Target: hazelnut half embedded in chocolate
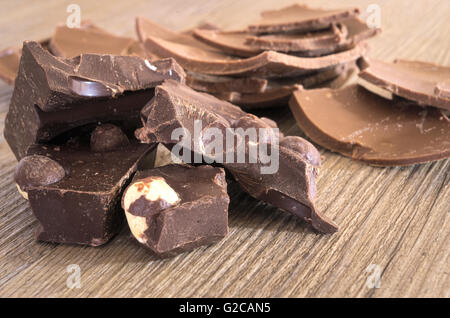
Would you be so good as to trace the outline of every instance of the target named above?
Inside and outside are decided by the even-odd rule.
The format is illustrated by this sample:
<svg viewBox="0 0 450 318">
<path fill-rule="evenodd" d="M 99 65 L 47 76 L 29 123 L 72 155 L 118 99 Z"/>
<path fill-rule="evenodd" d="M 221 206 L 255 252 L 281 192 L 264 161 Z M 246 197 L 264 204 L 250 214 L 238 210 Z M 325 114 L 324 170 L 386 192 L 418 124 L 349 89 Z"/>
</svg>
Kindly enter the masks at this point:
<svg viewBox="0 0 450 318">
<path fill-rule="evenodd" d="M 146 243 L 147 239 L 145 233 L 148 228 L 147 216 L 149 211 L 155 213 L 175 205 L 180 201 L 180 197 L 178 195 L 167 183 L 163 177 L 149 177 L 133 183 L 125 190 L 122 200 L 122 206 L 125 211 L 128 224 L 133 235 L 140 243 Z"/>
<path fill-rule="evenodd" d="M 96 129 L 91 133 L 90 147 L 93 152 L 108 152 L 129 144 L 128 138 L 123 132 L 120 128 L 112 124 L 104 124 L 96 127 Z"/>
<path fill-rule="evenodd" d="M 39 155 L 33 155 L 22 158 L 15 169 L 14 178 L 18 189 L 24 198 L 28 200 L 27 192 L 30 187 L 43 186 L 55 183 L 63 179 L 66 174 L 64 168 L 57 162 L 45 156 Z"/>
</svg>

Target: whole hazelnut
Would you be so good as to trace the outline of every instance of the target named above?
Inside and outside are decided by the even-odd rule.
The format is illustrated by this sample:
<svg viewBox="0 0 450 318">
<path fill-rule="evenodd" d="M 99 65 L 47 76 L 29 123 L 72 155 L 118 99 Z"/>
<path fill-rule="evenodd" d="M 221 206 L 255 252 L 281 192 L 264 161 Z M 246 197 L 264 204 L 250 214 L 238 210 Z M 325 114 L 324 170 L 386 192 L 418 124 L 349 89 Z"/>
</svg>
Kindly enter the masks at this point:
<svg viewBox="0 0 450 318">
<path fill-rule="evenodd" d="M 128 138 L 123 132 L 120 128 L 112 124 L 104 124 L 96 127 L 94 131 L 91 134 L 90 143 L 91 151 L 96 152 L 109 152 L 129 144 Z"/>
<path fill-rule="evenodd" d="M 58 182 L 64 178 L 66 174 L 64 168 L 57 162 L 45 156 L 39 155 L 31 155 L 21 159 L 15 169 L 14 178 L 19 191 L 25 199 L 28 199 L 27 190 L 31 187 L 43 186 L 52 184 Z"/>
</svg>

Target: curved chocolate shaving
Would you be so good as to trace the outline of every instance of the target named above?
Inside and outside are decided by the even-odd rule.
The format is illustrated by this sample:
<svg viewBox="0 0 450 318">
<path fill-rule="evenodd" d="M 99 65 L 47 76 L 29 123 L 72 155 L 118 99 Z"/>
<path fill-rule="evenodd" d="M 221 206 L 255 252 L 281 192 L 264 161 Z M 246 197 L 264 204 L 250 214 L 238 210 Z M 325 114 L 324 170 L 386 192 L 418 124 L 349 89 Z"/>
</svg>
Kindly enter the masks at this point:
<svg viewBox="0 0 450 318">
<path fill-rule="evenodd" d="M 341 89 L 334 90 L 325 88 L 321 89 L 296 91 L 290 102 L 290 106 L 301 129 L 315 142 L 326 148 L 357 160 L 363 161 L 375 166 L 402 166 L 433 161 L 450 157 L 450 123 L 444 120 L 437 109 L 430 107 L 424 108 L 408 101 L 395 99 L 391 101 L 380 97 L 355 84 Z"/>
<path fill-rule="evenodd" d="M 345 20 L 356 16 L 360 12 L 358 8 L 336 9 L 329 9 L 311 8 L 307 6 L 298 4 L 295 4 L 281 9 L 265 11 L 261 13 L 261 18 L 258 22 L 251 24 L 248 28 L 249 31 L 255 33 L 273 33 L 293 31 L 300 32 L 306 32 L 328 28 L 331 23 Z"/>
<path fill-rule="evenodd" d="M 442 66 L 431 63 L 417 61 L 397 60 L 392 63 L 372 59 L 368 61 L 369 66 L 362 71 L 359 75 L 361 78 L 379 87 L 392 93 L 425 106 L 429 105 L 446 109 L 450 109 L 450 96 L 440 93 L 438 87 L 450 79 L 450 67 Z"/>
</svg>

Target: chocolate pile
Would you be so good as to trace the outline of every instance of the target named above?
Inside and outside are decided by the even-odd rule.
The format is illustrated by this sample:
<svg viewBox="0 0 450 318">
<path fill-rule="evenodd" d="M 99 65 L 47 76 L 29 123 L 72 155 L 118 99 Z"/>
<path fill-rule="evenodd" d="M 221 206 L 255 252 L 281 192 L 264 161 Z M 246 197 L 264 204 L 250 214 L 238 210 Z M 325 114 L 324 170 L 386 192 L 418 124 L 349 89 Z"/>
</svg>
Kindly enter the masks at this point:
<svg viewBox="0 0 450 318">
<path fill-rule="evenodd" d="M 298 4 L 278 10 L 262 12 L 261 20 L 242 30 L 226 31 L 209 24 L 184 32 L 172 32 L 142 17 L 136 18 L 136 30 L 139 38 L 149 56 L 163 58 L 174 57 L 187 73 L 186 84 L 197 90 L 206 92 L 240 106 L 244 109 L 251 109 L 286 105 L 292 92 L 302 87 L 307 88 L 316 87 L 346 74 L 349 68 L 355 68 L 355 61 L 365 54 L 366 50 L 365 40 L 376 35 L 380 30 L 376 28 L 370 28 L 357 17 L 359 10 L 355 8 L 334 10 L 314 9 Z"/>
<path fill-rule="evenodd" d="M 105 244 L 122 229 L 125 220 L 137 241 L 161 257 L 169 256 L 220 240 L 228 234 L 228 204 L 227 183 L 234 179 L 249 195 L 293 214 L 312 225 L 320 233 L 333 233 L 338 227 L 315 208 L 316 180 L 321 162 L 319 153 L 314 146 L 302 138 L 280 134 L 274 121 L 249 114 L 231 103 L 194 90 L 185 84 L 186 75 L 182 67 L 172 58 L 158 59 L 149 57 L 138 42 L 130 38 L 115 36 L 85 21 L 80 29 L 59 26 L 49 40 L 39 42 L 25 41 L 21 50 L 10 50 L 0 62 L 9 72 L 4 76 L 14 83 L 14 90 L 4 129 L 5 138 L 19 162 L 14 175 L 18 190 L 28 202 L 40 225 L 36 235 L 39 241 L 97 246 Z M 178 128 L 190 133 L 191 144 L 199 143 L 203 146 L 199 148 L 184 145 L 172 158 L 179 161 L 189 154 L 201 158 L 200 162 L 174 163 L 160 167 L 154 166 L 158 144 L 173 150 L 179 142 L 171 136 Z M 236 144 L 211 154 L 207 150 L 214 141 L 226 144 L 226 130 L 231 130 Z M 268 80 L 256 78 L 233 79 L 233 85 L 264 88 Z M 267 148 L 274 157 L 274 162 L 266 162 L 253 151 Z M 208 138 L 206 127 L 224 132 L 222 140 Z M 254 140 L 245 135 L 248 129 L 257 129 L 260 139 Z M 220 157 L 244 158 L 244 162 L 216 160 Z M 196 136 L 195 122 L 200 122 L 205 129 Z M 210 83 L 208 75 L 201 75 L 205 83 Z M 225 80 L 214 87 L 231 84 Z M 272 163 L 277 165 L 271 173 L 263 172 L 273 168 Z"/>
<path fill-rule="evenodd" d="M 322 233 L 334 233 L 338 227 L 321 214 L 315 204 L 316 180 L 321 163 L 320 154 L 312 144 L 297 136 L 284 136 L 272 119 L 252 115 L 242 110 L 281 105 L 292 95 L 290 107 L 300 127 L 316 143 L 347 156 L 376 165 L 408 165 L 450 157 L 450 122 L 446 113 L 450 108 L 450 68 L 421 62 L 399 61 L 392 63 L 361 59 L 366 50 L 365 40 L 376 35 L 380 30 L 370 28 L 357 17 L 358 9 L 324 10 L 295 5 L 279 10 L 263 12 L 260 20 L 243 30 L 224 31 L 208 23 L 184 32 L 173 32 L 143 18 L 136 18 L 138 40 L 113 34 L 85 21 L 76 29 L 58 25 L 51 38 L 38 42 L 26 41 L 21 49 L 8 49 L 0 52 L 0 77 L 15 85 L 4 129 L 5 138 L 19 162 L 14 177 L 18 190 L 29 203 L 40 224 L 36 238 L 41 241 L 99 246 L 106 243 L 123 228 L 125 221 L 137 242 L 162 257 L 170 256 L 218 241 L 228 234 L 228 183 L 235 181 L 251 196 L 297 216 Z M 340 86 L 346 78 L 347 71 L 356 67 L 356 61 L 363 67 L 358 84 Z M 163 149 L 170 153 L 170 159 L 159 165 Z M 339 89 L 323 88 L 306 90 L 326 83 Z"/>
</svg>

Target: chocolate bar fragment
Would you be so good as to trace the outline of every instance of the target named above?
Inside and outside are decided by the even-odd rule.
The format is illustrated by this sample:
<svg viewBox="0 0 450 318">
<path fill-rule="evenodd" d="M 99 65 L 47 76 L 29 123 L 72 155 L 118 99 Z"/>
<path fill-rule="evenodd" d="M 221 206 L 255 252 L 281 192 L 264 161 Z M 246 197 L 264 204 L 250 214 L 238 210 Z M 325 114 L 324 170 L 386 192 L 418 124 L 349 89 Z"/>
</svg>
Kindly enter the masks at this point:
<svg viewBox="0 0 450 318">
<path fill-rule="evenodd" d="M 402 166 L 428 162 L 450 157 L 450 124 L 437 109 L 430 107 L 421 107 L 414 103 L 400 98 L 389 100 L 380 97 L 357 85 L 351 85 L 341 89 L 335 90 L 325 88 L 321 89 L 296 91 L 290 102 L 290 106 L 301 129 L 316 143 L 339 154 L 377 166 Z"/>
<path fill-rule="evenodd" d="M 267 79 L 252 77 L 237 78 L 222 76 L 218 76 L 188 72 L 187 71 L 186 80 L 186 84 L 195 90 L 212 93 L 228 92 L 251 93 L 259 93 L 265 91 L 268 83 Z"/>
<path fill-rule="evenodd" d="M 253 33 L 269 33 L 290 32 L 294 31 L 299 32 L 306 32 L 324 29 L 328 28 L 332 22 L 339 22 L 357 16 L 360 12 L 358 8 L 338 9 L 317 9 L 298 4 L 296 4 L 277 10 L 272 10 L 261 12 L 261 18 L 259 21 L 248 26 L 248 30 Z"/>
<path fill-rule="evenodd" d="M 258 35 L 248 35 L 246 38 L 244 43 L 250 47 L 257 48 L 264 50 L 272 50 L 282 52 L 305 52 L 301 55 L 312 56 L 317 56 L 335 51 L 335 47 L 346 39 L 348 32 L 347 27 L 342 23 L 337 24 L 333 23 L 329 28 L 317 31 L 304 33 L 287 33 Z"/>
<path fill-rule="evenodd" d="M 70 28 L 65 25 L 60 25 L 56 27 L 49 44 L 49 49 L 54 55 L 65 58 L 72 58 L 87 53 L 121 55 L 129 55 L 130 50 L 136 42 L 133 38 L 120 36 L 108 32 L 92 24 L 88 24 L 90 25 L 79 28 Z"/>
<path fill-rule="evenodd" d="M 140 161 L 155 147 L 131 141 L 126 145 L 122 145 L 103 151 L 92 151 L 88 137 L 77 137 L 62 144 L 33 145 L 29 148 L 28 153 L 19 163 L 15 175 L 15 179 L 19 190 L 29 201 L 33 213 L 40 223 L 37 233 L 37 240 L 58 243 L 65 243 L 98 246 L 104 244 L 120 231 L 123 225 L 123 212 L 120 206 L 121 194 L 136 170 Z M 102 142 L 101 138 L 97 138 L 97 143 Z M 107 137 L 103 142 L 109 142 Z"/>
<path fill-rule="evenodd" d="M 123 195 L 122 204 L 131 232 L 137 241 L 154 252 L 160 257 L 167 257 L 191 250 L 197 247 L 214 243 L 225 237 L 228 233 L 228 210 L 229 198 L 227 192 L 227 184 L 225 178 L 225 171 L 221 168 L 206 166 L 195 167 L 186 165 L 177 165 L 174 164 L 143 171 L 138 171 Z"/>
<path fill-rule="evenodd" d="M 273 174 L 261 174 L 260 169 L 262 163 L 258 161 L 257 163 L 225 163 L 224 166 L 231 172 L 235 179 L 245 191 L 253 197 L 260 200 L 271 204 L 279 208 L 289 212 L 312 225 L 318 231 L 324 233 L 332 233 L 338 230 L 338 226 L 317 211 L 314 202 L 316 194 L 316 185 L 315 183 L 321 163 L 320 154 L 314 146 L 302 138 L 297 136 L 288 136 L 280 139 L 278 148 L 279 154 L 279 167 L 277 172 Z"/>
<path fill-rule="evenodd" d="M 298 89 L 315 87 L 335 79 L 353 65 L 342 64 L 335 67 L 332 67 L 326 70 L 309 75 L 297 77 L 269 80 L 266 88 L 263 92 L 255 93 L 243 93 L 231 91 L 211 92 L 211 94 L 219 98 L 240 106 L 244 110 L 260 109 L 274 107 L 285 107 L 287 105 L 292 93 Z"/>
<path fill-rule="evenodd" d="M 230 56 L 217 49 L 207 45 L 191 36 L 170 31 L 144 18 L 137 18 L 136 27 L 139 37 L 149 55 L 154 55 L 161 58 L 173 56 L 182 67 L 191 72 L 218 75 L 248 76 L 270 78 L 305 75 L 337 65 L 354 61 L 363 55 L 366 50 L 366 45 L 359 45 L 349 50 L 331 55 L 313 58 L 299 57 L 271 51 L 267 51 L 252 57 L 243 59 Z"/>
<path fill-rule="evenodd" d="M 389 97 L 392 99 L 392 94 L 402 97 L 415 102 L 423 106 L 432 106 L 450 110 L 450 95 L 442 94 L 442 87 L 449 83 L 450 79 L 450 67 L 445 67 L 430 63 L 415 61 L 397 60 L 392 63 L 390 63 L 372 59 L 368 61 L 369 66 L 360 73 L 359 77 L 366 81 L 387 92 Z"/>
<path fill-rule="evenodd" d="M 172 59 L 158 61 L 151 63 L 138 57 L 89 54 L 84 54 L 74 59 L 61 59 L 52 55 L 35 42 L 24 42 L 21 61 L 9 110 L 5 122 L 4 136 L 18 160 L 27 154 L 28 146 L 37 143 L 48 142 L 59 135 L 73 129 L 87 124 L 101 122 L 115 122 L 127 131 L 133 130 L 140 125 L 139 113 L 144 105 L 153 97 L 154 87 L 169 77 L 183 82 L 185 73 Z"/>
<path fill-rule="evenodd" d="M 231 171 L 243 189 L 256 198 L 263 200 L 289 212 L 293 213 L 311 224 L 316 229 L 325 233 L 334 232 L 337 228 L 332 222 L 321 216 L 314 206 L 315 188 L 315 179 L 320 161 L 320 157 L 314 147 L 301 138 L 293 145 L 283 143 L 283 136 L 278 134 L 273 130 L 276 126 L 273 121 L 260 118 L 246 113 L 236 106 L 207 94 L 197 92 L 182 84 L 169 80 L 155 89 L 155 96 L 142 112 L 144 127 L 136 131 L 136 136 L 143 142 L 151 143 L 158 142 L 168 146 L 176 154 L 180 154 L 182 159 L 186 153 L 193 153 L 203 159 L 204 163 L 219 164 Z M 279 153 L 279 170 L 268 171 L 275 167 L 269 167 L 258 158 L 253 158 L 254 153 L 249 149 L 256 146 L 263 147 L 269 147 L 274 156 Z M 223 152 L 216 148 L 212 153 L 206 150 L 212 141 L 206 128 L 214 128 L 222 133 Z M 190 142 L 182 145 L 182 151 L 178 152 L 172 147 L 180 141 L 173 139 L 172 134 L 178 127 L 190 133 L 184 137 Z M 245 132 L 248 128 L 259 129 L 259 138 L 256 142 L 246 139 Z M 242 140 L 246 159 L 243 163 L 239 163 L 240 147 Z M 230 146 L 226 140 L 227 133 L 231 133 L 231 139 L 238 141 Z M 201 123 L 201 131 L 196 131 L 196 120 Z M 237 132 L 240 127 L 243 131 L 244 135 Z M 265 128 L 266 133 L 262 134 L 260 128 Z M 278 147 L 277 138 L 281 139 Z M 221 137 L 214 136 L 214 140 Z M 266 176 L 262 175 L 267 172 Z"/>
<path fill-rule="evenodd" d="M 362 42 L 370 38 L 375 36 L 381 32 L 381 28 L 372 28 L 358 18 L 353 18 L 337 24 L 332 24 L 331 28 L 319 31 L 301 34 L 291 33 L 260 35 L 247 38 L 246 43 L 250 46 L 263 49 L 268 49 L 283 52 L 289 52 L 301 56 L 320 56 L 339 52 L 350 49 Z"/>
</svg>

